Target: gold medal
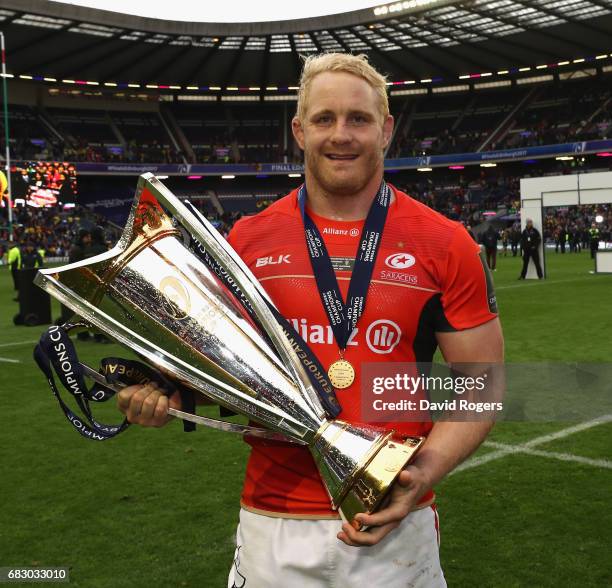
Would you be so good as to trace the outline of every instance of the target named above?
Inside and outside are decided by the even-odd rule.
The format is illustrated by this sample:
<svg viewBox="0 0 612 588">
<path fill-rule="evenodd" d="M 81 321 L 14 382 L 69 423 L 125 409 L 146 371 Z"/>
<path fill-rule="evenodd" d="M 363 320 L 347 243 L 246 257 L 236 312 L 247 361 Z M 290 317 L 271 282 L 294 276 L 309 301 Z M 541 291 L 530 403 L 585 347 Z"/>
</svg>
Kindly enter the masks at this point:
<svg viewBox="0 0 612 588">
<path fill-rule="evenodd" d="M 355 371 L 351 363 L 344 359 L 340 359 L 331 364 L 328 370 L 328 374 L 331 384 L 337 389 L 342 389 L 350 387 L 355 379 Z"/>
</svg>

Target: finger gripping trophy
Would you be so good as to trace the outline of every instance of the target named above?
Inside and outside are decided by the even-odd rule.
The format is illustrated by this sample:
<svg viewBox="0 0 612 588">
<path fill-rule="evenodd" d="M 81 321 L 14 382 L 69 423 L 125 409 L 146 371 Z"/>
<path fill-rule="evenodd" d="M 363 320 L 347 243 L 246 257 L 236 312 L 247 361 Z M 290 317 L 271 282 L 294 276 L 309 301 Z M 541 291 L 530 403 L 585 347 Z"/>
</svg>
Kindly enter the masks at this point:
<svg viewBox="0 0 612 588">
<path fill-rule="evenodd" d="M 401 440 L 393 431 L 336 420 L 339 410 L 332 385 L 310 350 L 282 317 L 252 273 L 210 223 L 188 202 L 180 202 L 153 174 L 144 174 L 139 180 L 136 196 L 122 237 L 112 250 L 81 262 L 40 271 L 35 282 L 92 325 L 138 354 L 146 363 L 174 381 L 263 426 L 264 430 L 242 426 L 241 433 L 282 436 L 287 441 L 307 445 L 314 459 L 333 505 L 344 519 L 359 527 L 355 514 L 377 510 L 401 470 L 407 465 L 423 441 L 419 436 Z"/>
</svg>

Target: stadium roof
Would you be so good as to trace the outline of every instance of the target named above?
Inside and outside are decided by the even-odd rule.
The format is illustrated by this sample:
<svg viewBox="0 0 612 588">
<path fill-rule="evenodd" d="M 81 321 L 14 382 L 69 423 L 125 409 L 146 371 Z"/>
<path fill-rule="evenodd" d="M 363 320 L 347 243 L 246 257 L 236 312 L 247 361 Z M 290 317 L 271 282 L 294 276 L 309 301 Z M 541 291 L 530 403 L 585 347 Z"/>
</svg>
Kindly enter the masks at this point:
<svg viewBox="0 0 612 588">
<path fill-rule="evenodd" d="M 279 2 L 279 0 L 259 0 L 255 2 L 248 0 L 225 0 L 221 2 L 194 2 L 194 0 L 172 0 L 172 2 L 158 2 L 155 6 L 155 19 L 195 22 L 227 23 L 273 21 L 316 17 L 378 6 L 381 0 L 315 0 L 308 0 L 308 2 Z M 150 3 L 140 0 L 62 0 L 65 3 L 144 17 L 152 16 Z M 54 2 L 61 0 L 50 0 Z"/>
<path fill-rule="evenodd" d="M 565 64 L 565 60 L 595 60 L 595 56 L 609 58 L 612 26 L 612 0 L 468 0 L 460 3 L 447 0 L 408 0 L 331 16 L 273 22 L 233 23 L 198 23 L 159 20 L 41 0 L 0 0 L 0 26 L 6 37 L 8 72 L 47 81 L 92 80 L 92 84 L 147 86 L 159 84 L 172 89 L 207 89 L 248 87 L 259 89 L 295 86 L 301 66 L 300 56 L 323 51 L 367 52 L 372 62 L 392 80 L 452 81 L 471 72 L 523 71 L 541 64 Z"/>
</svg>

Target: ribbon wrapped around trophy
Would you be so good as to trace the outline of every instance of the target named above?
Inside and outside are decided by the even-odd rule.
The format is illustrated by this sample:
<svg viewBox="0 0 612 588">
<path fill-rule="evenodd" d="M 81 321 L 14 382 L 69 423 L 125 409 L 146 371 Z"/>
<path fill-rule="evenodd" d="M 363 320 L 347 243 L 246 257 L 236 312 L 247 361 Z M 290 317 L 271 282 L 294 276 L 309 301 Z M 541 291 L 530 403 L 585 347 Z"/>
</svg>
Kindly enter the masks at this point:
<svg viewBox="0 0 612 588">
<path fill-rule="evenodd" d="M 185 403 L 193 392 L 228 410 L 246 417 L 260 427 L 223 423 L 192 414 L 193 406 L 174 412 L 177 416 L 228 430 L 282 439 L 307 446 L 317 466 L 333 507 L 348 521 L 358 527 L 354 515 L 378 509 L 402 469 L 409 463 L 422 443 L 423 437 L 400 438 L 394 431 L 364 424 L 351 424 L 338 418 L 341 410 L 330 378 L 306 343 L 281 314 L 245 263 L 203 215 L 188 202 L 181 202 L 151 173 L 140 177 L 132 209 L 121 238 L 113 249 L 97 256 L 62 267 L 40 270 L 35 282 L 68 307 L 82 320 L 133 351 L 142 362 L 122 364 L 122 378 L 112 377 L 107 365 L 128 360 L 107 360 L 100 372 L 79 363 L 65 329 L 51 326 L 34 353 L 70 423 L 85 437 L 104 441 L 126 429 L 127 423 L 108 425 L 95 421 L 87 402 L 107 400 L 120 386 L 135 382 L 125 376 L 129 371 L 137 380 L 154 379 L 169 393 L 182 390 Z M 78 419 L 60 397 L 53 380 L 52 367 L 74 397 L 87 419 Z M 388 193 L 380 193 L 377 206 L 387 204 Z M 89 390 L 85 385 L 84 375 L 98 382 Z M 358 318 L 348 306 L 347 323 Z M 341 366 L 329 375 L 343 375 Z"/>
</svg>

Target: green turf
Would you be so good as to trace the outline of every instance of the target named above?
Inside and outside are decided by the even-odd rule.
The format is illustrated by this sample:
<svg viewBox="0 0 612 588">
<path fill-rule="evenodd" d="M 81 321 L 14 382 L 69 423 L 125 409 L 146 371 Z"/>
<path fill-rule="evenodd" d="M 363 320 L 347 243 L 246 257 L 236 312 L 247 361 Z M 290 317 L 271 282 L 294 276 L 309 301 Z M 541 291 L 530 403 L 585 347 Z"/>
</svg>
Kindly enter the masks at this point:
<svg viewBox="0 0 612 588">
<path fill-rule="evenodd" d="M 552 451 L 562 453 L 568 453 L 583 457 L 594 459 L 604 459 L 612 462 L 612 423 L 607 423 L 565 438 L 549 442 L 538 446 L 538 450 Z"/>
<path fill-rule="evenodd" d="M 91 587 L 223 586 L 233 553 L 232 545 L 247 447 L 238 437 L 203 429 L 184 435 L 176 422 L 161 430 L 132 429 L 112 442 L 94 443 L 81 439 L 66 422 L 37 367 L 31 362 L 32 342 L 39 337 L 42 327 L 14 327 L 12 317 L 16 311 L 7 270 L 0 271 L 0 389 L 2 412 L 0 451 L 2 465 L 0 531 L 0 565 L 70 565 L 73 586 Z M 449 586 L 601 586 L 612 584 L 606 548 L 612 540 L 609 495 L 612 479 L 611 470 L 526 455 L 513 455 L 452 475 L 437 488 L 442 530 L 441 554 Z M 607 305 L 612 298 L 612 276 L 591 276 L 592 263 L 587 254 L 562 256 L 548 255 L 548 280 L 543 282 L 517 282 L 520 260 L 501 257 L 495 278 L 509 361 L 611 361 L 612 313 Z M 537 448 L 568 452 L 600 459 L 609 456 L 611 426 L 603 426 Z M 490 438 L 496 442 L 519 443 L 567 427 L 568 423 L 498 423 Z M 116 346 L 91 343 L 80 344 L 81 359 L 93 364 L 101 357 L 123 352 Z M 101 412 L 109 419 L 115 418 L 112 406 Z M 483 446 L 478 456 L 494 450 Z"/>
</svg>

